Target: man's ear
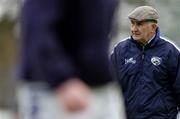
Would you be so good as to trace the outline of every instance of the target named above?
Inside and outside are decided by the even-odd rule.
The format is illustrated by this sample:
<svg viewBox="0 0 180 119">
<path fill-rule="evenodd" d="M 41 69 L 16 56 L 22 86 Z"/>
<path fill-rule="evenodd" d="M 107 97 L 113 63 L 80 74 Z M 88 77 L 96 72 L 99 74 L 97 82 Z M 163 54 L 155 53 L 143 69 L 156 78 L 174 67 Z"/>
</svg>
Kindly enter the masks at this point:
<svg viewBox="0 0 180 119">
<path fill-rule="evenodd" d="M 154 23 L 153 22 L 152 27 L 155 31 L 157 27 L 157 25 L 158 24 Z"/>
</svg>

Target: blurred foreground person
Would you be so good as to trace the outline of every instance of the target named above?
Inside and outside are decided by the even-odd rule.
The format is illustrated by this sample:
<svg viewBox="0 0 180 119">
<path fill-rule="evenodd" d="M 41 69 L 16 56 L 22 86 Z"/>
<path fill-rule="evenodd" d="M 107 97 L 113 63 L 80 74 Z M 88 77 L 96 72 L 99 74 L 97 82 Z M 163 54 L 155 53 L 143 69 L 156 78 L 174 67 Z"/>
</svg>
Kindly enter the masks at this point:
<svg viewBox="0 0 180 119">
<path fill-rule="evenodd" d="M 109 69 L 108 52 L 109 40 L 108 36 L 111 29 L 113 14 L 116 6 L 118 2 L 115 0 L 26 0 L 22 8 L 21 20 L 22 46 L 22 51 L 20 71 L 20 76 L 22 80 L 19 81 L 18 90 L 18 104 L 21 119 L 125 119 L 122 101 L 120 95 L 119 88 L 112 79 Z"/>
<path fill-rule="evenodd" d="M 114 49 L 114 51 L 111 56 L 111 60 L 114 66 L 119 81 L 122 87 L 122 91 L 124 96 L 127 112 L 128 119 L 176 119 L 177 114 L 180 107 L 180 52 L 174 44 L 168 40 L 160 36 L 160 31 L 157 23 L 159 16 L 157 10 L 150 6 L 140 6 L 134 10 L 129 14 L 129 18 L 131 22 L 131 37 L 128 38 L 119 43 Z"/>
</svg>

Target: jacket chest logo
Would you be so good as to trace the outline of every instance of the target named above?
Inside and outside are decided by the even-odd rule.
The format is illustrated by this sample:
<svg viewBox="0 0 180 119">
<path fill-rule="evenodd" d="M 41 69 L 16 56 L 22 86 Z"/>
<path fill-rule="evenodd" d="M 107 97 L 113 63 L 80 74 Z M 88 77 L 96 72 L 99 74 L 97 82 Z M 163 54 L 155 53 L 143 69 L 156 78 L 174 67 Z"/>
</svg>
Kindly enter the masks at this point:
<svg viewBox="0 0 180 119">
<path fill-rule="evenodd" d="M 151 63 L 156 66 L 160 65 L 162 61 L 162 58 L 155 56 L 154 55 L 151 59 Z"/>
<path fill-rule="evenodd" d="M 125 64 L 130 64 L 128 63 L 135 64 L 136 62 L 136 60 L 132 59 L 134 58 L 132 57 L 128 59 L 125 59 Z"/>
</svg>

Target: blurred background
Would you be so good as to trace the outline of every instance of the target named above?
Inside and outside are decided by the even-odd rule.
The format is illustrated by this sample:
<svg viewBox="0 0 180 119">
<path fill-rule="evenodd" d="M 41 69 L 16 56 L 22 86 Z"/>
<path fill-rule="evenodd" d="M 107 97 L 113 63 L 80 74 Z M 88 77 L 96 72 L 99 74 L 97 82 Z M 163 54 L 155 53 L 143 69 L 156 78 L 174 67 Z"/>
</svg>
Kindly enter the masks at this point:
<svg viewBox="0 0 180 119">
<path fill-rule="evenodd" d="M 15 78 L 16 70 L 18 55 L 18 49 L 20 48 L 19 27 L 19 16 L 20 8 L 22 0 L 0 0 L 0 119 L 17 119 L 16 111 L 17 111 L 15 92 L 16 81 Z M 142 5 L 150 5 L 156 8 L 159 12 L 160 17 L 158 25 L 159 24 L 162 36 L 166 37 L 174 41 L 177 46 L 180 46 L 180 32 L 179 34 L 180 28 L 180 21 L 179 23 L 180 15 L 180 6 L 179 8 L 180 0 L 121 0 L 118 8 L 116 13 L 113 30 L 113 38 L 110 45 L 110 50 L 112 50 L 113 46 L 118 42 L 123 39 L 129 36 L 130 28 L 130 23 L 127 17 L 130 12 L 136 7 Z"/>
</svg>

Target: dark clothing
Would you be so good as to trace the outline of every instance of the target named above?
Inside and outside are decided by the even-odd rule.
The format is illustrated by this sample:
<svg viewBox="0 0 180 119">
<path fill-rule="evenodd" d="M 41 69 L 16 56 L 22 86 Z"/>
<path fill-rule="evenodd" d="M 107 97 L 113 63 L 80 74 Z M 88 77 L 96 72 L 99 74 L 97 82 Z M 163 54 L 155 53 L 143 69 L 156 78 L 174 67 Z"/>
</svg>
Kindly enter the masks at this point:
<svg viewBox="0 0 180 119">
<path fill-rule="evenodd" d="M 156 31 L 156 35 L 147 45 L 143 46 L 136 42 L 131 36 L 125 40 L 121 42 L 116 46 L 112 55 L 111 56 L 111 60 L 115 68 L 118 80 L 120 82 L 124 95 L 127 112 L 128 119 L 175 119 L 178 111 L 176 107 L 180 107 L 180 53 L 176 47 L 171 43 L 164 38 L 160 37 L 159 29 L 158 27 Z"/>
<path fill-rule="evenodd" d="M 27 81 L 44 81 L 51 85 L 50 86 L 54 88 L 56 87 L 67 79 L 73 77 L 79 77 L 90 86 L 97 86 L 105 84 L 112 80 L 110 74 L 108 67 L 108 50 L 109 40 L 108 35 L 110 31 L 113 13 L 117 4 L 117 0 L 26 0 L 22 10 L 22 38 L 23 42 L 21 66 L 20 74 L 22 78 Z"/>
</svg>

